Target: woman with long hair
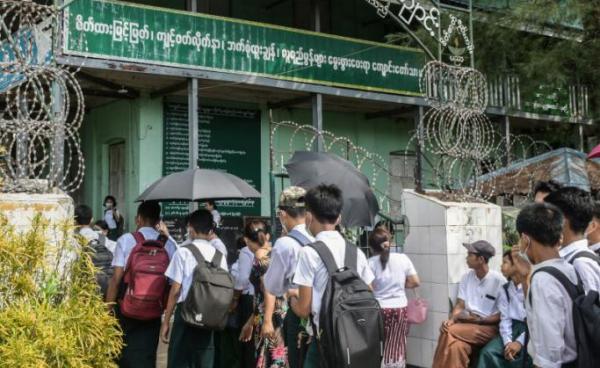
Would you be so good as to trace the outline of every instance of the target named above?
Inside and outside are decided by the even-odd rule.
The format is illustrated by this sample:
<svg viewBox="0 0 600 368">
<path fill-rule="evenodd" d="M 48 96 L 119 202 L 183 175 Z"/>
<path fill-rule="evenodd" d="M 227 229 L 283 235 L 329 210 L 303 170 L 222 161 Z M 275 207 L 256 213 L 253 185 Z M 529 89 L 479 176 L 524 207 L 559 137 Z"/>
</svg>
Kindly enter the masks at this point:
<svg viewBox="0 0 600 368">
<path fill-rule="evenodd" d="M 248 247 L 254 254 L 254 262 L 249 280 L 255 288 L 254 303 L 254 312 L 242 329 L 240 340 L 245 342 L 251 340 L 253 335 L 256 348 L 256 368 L 289 367 L 286 348 L 284 342 L 283 326 L 288 307 L 284 298 L 274 296 L 264 290 L 263 277 L 270 264 L 271 246 L 269 242 L 268 230 L 264 222 L 255 219 L 247 224 L 244 231 L 244 239 Z M 275 299 L 275 303 L 266 303 L 270 298 Z M 265 308 L 267 304 L 275 307 Z"/>
<path fill-rule="evenodd" d="M 391 253 L 390 249 L 391 234 L 383 228 L 377 228 L 369 235 L 369 246 L 374 255 L 369 260 L 369 264 L 375 276 L 372 286 L 375 296 L 379 302 L 384 314 L 385 340 L 384 360 L 381 368 L 406 368 L 406 342 L 408 330 L 407 313 L 407 308 L 408 301 L 406 296 L 405 289 L 418 287 L 421 282 L 411 261 L 405 254 Z"/>
</svg>

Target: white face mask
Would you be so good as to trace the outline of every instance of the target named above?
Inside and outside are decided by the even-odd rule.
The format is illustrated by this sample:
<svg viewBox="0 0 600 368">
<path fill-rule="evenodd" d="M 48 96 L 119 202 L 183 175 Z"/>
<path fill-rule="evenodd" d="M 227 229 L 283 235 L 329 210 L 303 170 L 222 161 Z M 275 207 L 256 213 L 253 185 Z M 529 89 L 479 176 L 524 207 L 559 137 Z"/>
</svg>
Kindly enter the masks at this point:
<svg viewBox="0 0 600 368">
<path fill-rule="evenodd" d="M 526 261 L 531 264 L 531 262 L 527 254 L 527 252 L 529 248 L 531 245 L 531 240 L 528 236 L 527 239 L 528 243 L 524 251 L 519 250 L 519 256 Z"/>
</svg>

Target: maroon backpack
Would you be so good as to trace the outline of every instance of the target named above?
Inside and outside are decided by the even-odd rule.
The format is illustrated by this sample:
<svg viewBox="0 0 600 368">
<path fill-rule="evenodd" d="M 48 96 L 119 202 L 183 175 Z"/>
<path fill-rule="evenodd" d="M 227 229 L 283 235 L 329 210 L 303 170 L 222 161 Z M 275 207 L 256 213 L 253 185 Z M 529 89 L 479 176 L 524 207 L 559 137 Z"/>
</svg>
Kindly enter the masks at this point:
<svg viewBox="0 0 600 368">
<path fill-rule="evenodd" d="M 168 283 L 165 273 L 170 261 L 169 256 L 165 248 L 165 240 L 146 240 L 140 232 L 133 233 L 136 243 L 129 256 L 124 276 L 125 292 L 120 304 L 121 313 L 126 317 L 139 320 L 150 320 L 160 318 L 164 310 L 168 288 Z"/>
</svg>

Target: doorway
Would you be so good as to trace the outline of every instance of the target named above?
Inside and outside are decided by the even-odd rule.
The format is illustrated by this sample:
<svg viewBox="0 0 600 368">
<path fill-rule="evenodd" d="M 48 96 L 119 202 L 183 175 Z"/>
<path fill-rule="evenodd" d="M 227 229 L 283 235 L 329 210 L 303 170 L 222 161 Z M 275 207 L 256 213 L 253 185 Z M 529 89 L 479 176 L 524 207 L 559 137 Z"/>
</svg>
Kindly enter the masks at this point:
<svg viewBox="0 0 600 368">
<path fill-rule="evenodd" d="M 125 157 L 126 150 L 125 149 L 125 142 L 119 142 L 108 145 L 108 160 L 109 164 L 108 171 L 108 188 L 109 194 L 115 196 L 119 210 L 126 220 L 127 216 L 125 202 L 125 184 L 126 180 Z"/>
</svg>

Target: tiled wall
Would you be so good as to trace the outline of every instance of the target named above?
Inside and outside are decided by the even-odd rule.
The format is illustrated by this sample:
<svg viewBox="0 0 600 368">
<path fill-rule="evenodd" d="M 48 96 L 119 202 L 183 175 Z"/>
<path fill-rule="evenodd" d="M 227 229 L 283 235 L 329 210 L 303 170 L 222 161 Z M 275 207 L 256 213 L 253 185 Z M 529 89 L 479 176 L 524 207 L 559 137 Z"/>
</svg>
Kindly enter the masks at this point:
<svg viewBox="0 0 600 368">
<path fill-rule="evenodd" d="M 418 291 L 421 297 L 425 298 L 429 303 L 428 317 L 424 324 L 411 326 L 408 341 L 407 356 L 408 364 L 420 367 L 431 367 L 441 323 L 448 318 L 450 307 L 449 299 L 455 302 L 458 290 L 458 283 L 467 269 L 465 258 L 467 253 L 462 243 L 485 239 L 495 246 L 497 254 L 501 254 L 502 247 L 501 243 L 502 237 L 501 208 L 495 205 L 479 203 L 445 203 L 434 198 L 418 194 L 411 190 L 404 190 L 403 195 L 403 212 L 410 220 L 410 233 L 403 248 L 413 263 L 421 279 L 421 286 Z M 494 257 L 490 262 L 490 268 L 499 270 L 501 257 Z M 412 299 L 413 295 L 409 290 L 408 294 Z"/>
</svg>

